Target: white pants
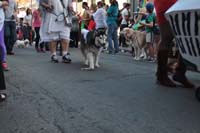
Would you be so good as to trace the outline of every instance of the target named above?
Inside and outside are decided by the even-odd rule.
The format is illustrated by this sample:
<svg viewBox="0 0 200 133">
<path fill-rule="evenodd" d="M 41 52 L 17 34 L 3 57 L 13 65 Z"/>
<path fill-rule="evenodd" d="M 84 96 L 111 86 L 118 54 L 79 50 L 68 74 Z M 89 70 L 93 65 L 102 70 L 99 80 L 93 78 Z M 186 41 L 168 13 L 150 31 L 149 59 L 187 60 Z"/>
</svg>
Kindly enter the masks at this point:
<svg viewBox="0 0 200 133">
<path fill-rule="evenodd" d="M 82 28 L 81 33 L 83 36 L 86 41 L 87 39 L 87 35 L 89 31 L 90 30 L 84 29 L 83 30 Z"/>
</svg>

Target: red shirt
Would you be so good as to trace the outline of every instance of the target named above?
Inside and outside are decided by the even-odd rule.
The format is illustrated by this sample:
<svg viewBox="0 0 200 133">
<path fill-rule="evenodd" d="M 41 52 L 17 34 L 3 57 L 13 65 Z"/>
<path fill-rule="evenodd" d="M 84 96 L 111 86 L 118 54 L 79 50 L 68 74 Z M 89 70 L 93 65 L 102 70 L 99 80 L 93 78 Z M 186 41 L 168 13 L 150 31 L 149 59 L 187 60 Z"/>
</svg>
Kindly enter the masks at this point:
<svg viewBox="0 0 200 133">
<path fill-rule="evenodd" d="M 33 13 L 33 27 L 40 27 L 41 25 L 41 19 L 40 12 L 37 10 L 36 9 Z"/>
<path fill-rule="evenodd" d="M 88 27 L 88 30 L 91 31 L 95 29 L 96 24 L 94 20 L 90 20 Z"/>
</svg>

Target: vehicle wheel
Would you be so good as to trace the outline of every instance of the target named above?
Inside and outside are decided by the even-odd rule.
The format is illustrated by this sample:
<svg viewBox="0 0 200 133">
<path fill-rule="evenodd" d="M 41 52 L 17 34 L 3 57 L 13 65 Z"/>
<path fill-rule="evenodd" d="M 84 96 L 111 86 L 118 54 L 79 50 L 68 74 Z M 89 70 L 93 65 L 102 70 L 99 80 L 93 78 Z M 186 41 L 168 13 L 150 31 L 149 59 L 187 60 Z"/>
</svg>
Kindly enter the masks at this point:
<svg viewBox="0 0 200 133">
<path fill-rule="evenodd" d="M 196 97 L 200 102 L 200 88 L 199 86 L 196 90 Z"/>
</svg>

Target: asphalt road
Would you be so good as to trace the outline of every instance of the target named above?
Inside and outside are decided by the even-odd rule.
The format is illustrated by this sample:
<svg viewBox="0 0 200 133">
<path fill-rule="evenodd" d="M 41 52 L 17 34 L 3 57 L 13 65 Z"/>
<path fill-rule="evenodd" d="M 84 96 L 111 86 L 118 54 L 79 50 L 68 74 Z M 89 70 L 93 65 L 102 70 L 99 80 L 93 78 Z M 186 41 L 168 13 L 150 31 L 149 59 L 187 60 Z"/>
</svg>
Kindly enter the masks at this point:
<svg viewBox="0 0 200 133">
<path fill-rule="evenodd" d="M 24 49 L 15 49 L 16 55 L 12 56 L 8 56 L 8 60 L 11 70 L 5 73 L 6 78 L 8 98 L 6 102 L 0 104 L 0 133 L 200 133 L 200 103 L 194 98 L 194 90 L 185 89 L 181 87 L 175 88 L 169 88 L 158 86 L 155 82 L 155 73 L 156 63 L 151 63 L 138 61 L 134 61 L 130 55 L 126 54 L 120 54 L 114 55 L 102 54 L 101 63 L 102 67 L 94 71 L 81 71 L 82 64 L 82 58 L 79 49 L 71 49 L 72 64 L 68 64 L 58 63 L 60 64 L 50 63 L 49 53 L 36 53 L 33 48 L 26 48 Z M 192 72 L 188 72 L 188 76 L 196 85 L 200 85 L 200 74 Z"/>
</svg>

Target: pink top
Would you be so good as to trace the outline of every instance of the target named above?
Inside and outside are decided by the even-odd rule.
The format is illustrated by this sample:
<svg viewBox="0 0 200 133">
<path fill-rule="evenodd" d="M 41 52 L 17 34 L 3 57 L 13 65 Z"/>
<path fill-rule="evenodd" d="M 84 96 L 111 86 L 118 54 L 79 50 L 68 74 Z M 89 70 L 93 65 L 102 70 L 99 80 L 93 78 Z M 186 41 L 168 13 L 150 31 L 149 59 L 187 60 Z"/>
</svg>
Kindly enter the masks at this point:
<svg viewBox="0 0 200 133">
<path fill-rule="evenodd" d="M 33 13 L 33 27 L 40 27 L 41 25 L 41 19 L 40 12 L 37 10 L 36 9 Z"/>
</svg>

